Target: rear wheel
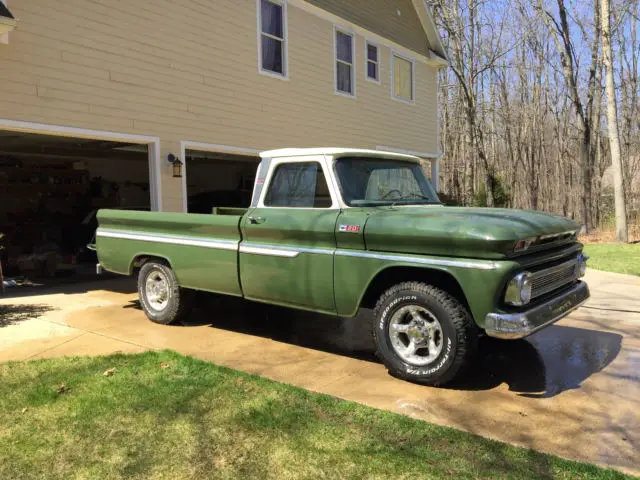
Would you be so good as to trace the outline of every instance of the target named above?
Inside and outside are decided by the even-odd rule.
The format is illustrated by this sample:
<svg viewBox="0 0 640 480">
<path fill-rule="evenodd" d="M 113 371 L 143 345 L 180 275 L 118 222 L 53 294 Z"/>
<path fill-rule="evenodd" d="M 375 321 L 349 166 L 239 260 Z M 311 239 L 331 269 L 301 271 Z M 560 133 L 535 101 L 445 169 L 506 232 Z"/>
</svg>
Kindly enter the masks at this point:
<svg viewBox="0 0 640 480">
<path fill-rule="evenodd" d="M 151 260 L 145 263 L 140 269 L 138 277 L 138 291 L 142 308 L 149 319 L 156 323 L 163 324 L 170 324 L 184 319 L 189 313 L 192 304 L 193 292 L 179 287 L 175 274 L 168 265 L 160 261 Z"/>
<path fill-rule="evenodd" d="M 377 354 L 392 375 L 407 380 L 430 385 L 441 385 L 451 381 L 466 369 L 475 356 L 477 348 L 477 328 L 467 309 L 453 296 L 442 290 L 427 284 L 416 282 L 407 282 L 395 286 L 386 291 L 379 300 L 374 311 L 375 316 L 373 333 L 377 348 Z"/>
</svg>

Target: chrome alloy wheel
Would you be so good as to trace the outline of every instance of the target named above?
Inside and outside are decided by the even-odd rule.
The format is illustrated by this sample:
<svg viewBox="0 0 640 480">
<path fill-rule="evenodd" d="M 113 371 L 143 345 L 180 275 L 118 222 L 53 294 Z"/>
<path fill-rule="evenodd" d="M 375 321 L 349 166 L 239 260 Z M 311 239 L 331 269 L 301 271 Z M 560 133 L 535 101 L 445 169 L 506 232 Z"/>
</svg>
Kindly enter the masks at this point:
<svg viewBox="0 0 640 480">
<path fill-rule="evenodd" d="M 441 325 L 433 313 L 423 307 L 416 305 L 409 305 L 401 308 L 395 312 L 389 323 L 389 335 L 393 348 L 403 361 L 414 366 L 425 366 L 433 362 L 441 353 L 443 346 L 443 333 Z"/>
<path fill-rule="evenodd" d="M 152 270 L 147 276 L 145 284 L 145 288 L 146 298 L 149 305 L 154 311 L 163 311 L 167 306 L 169 298 L 169 283 L 165 274 L 159 270 Z"/>
</svg>

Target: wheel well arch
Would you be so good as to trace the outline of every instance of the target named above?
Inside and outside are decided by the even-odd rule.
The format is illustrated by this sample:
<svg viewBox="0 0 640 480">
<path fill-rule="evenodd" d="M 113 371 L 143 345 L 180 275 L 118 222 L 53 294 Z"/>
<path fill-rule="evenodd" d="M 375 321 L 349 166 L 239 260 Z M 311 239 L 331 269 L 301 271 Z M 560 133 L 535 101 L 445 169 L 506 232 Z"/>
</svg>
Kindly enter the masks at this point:
<svg viewBox="0 0 640 480">
<path fill-rule="evenodd" d="M 146 254 L 142 253 L 136 255 L 132 260 L 130 265 L 129 270 L 130 275 L 135 275 L 140 269 L 144 264 L 151 260 L 159 261 L 165 264 L 169 267 L 172 267 L 170 260 L 168 258 L 155 254 Z"/>
<path fill-rule="evenodd" d="M 386 290 L 399 283 L 410 281 L 414 281 L 423 282 L 432 285 L 445 291 L 453 296 L 459 301 L 470 311 L 470 308 L 465 294 L 458 280 L 448 271 L 435 268 L 429 268 L 406 266 L 393 266 L 384 269 L 377 273 L 370 282 L 360 302 L 359 308 L 373 309 L 378 299 Z"/>
</svg>

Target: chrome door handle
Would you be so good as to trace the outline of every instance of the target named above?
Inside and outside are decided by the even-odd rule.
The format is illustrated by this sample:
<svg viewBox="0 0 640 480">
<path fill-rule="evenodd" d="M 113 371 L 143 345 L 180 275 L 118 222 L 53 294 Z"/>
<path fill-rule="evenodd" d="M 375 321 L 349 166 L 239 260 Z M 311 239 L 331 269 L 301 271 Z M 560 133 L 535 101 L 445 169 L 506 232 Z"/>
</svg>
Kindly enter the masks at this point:
<svg viewBox="0 0 640 480">
<path fill-rule="evenodd" d="M 265 222 L 266 220 L 267 219 L 263 217 L 259 217 L 249 216 L 248 219 L 251 224 L 261 224 Z"/>
</svg>

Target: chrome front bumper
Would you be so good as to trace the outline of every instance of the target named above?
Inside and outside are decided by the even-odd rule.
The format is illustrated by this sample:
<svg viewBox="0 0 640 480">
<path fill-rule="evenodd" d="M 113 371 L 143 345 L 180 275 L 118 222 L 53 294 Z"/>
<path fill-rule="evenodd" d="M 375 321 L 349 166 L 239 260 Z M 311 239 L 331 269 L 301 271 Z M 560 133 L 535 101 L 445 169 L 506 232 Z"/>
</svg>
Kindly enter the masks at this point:
<svg viewBox="0 0 640 480">
<path fill-rule="evenodd" d="M 488 336 L 504 339 L 521 339 L 560 320 L 584 304 L 590 295 L 587 283 L 579 282 L 571 289 L 549 300 L 526 311 L 515 313 L 489 313 L 485 318 L 485 330 Z"/>
</svg>

